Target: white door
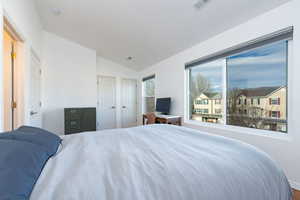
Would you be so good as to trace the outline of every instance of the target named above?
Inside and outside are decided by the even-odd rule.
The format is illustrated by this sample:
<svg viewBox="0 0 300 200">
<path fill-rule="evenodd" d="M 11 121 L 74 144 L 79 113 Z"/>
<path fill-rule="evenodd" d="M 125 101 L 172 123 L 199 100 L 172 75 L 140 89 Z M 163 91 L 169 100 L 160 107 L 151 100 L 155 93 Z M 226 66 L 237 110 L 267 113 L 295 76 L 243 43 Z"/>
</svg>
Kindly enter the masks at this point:
<svg viewBox="0 0 300 200">
<path fill-rule="evenodd" d="M 42 127 L 42 122 L 41 103 L 41 65 L 39 59 L 34 56 L 34 54 L 33 53 L 31 57 L 30 82 L 30 94 L 29 99 L 30 105 L 30 109 L 29 113 L 30 117 L 30 125 L 36 127 Z"/>
<path fill-rule="evenodd" d="M 97 113 L 98 125 L 98 129 L 102 130 L 105 129 L 111 129 L 116 128 L 116 78 L 112 77 L 100 76 L 98 79 L 98 109 Z"/>
<path fill-rule="evenodd" d="M 121 98 L 122 120 L 122 126 L 123 128 L 136 126 L 137 124 L 137 82 L 136 80 L 128 79 L 123 79 L 122 82 L 122 88 L 121 92 L 122 94 Z"/>
</svg>

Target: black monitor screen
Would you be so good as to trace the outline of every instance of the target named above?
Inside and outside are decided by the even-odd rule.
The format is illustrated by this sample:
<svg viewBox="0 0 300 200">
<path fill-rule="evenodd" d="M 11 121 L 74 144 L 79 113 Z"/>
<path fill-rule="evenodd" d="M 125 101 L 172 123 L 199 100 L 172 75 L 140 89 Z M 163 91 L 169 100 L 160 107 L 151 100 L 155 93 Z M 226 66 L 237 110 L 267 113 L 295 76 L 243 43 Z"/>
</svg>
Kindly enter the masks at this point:
<svg viewBox="0 0 300 200">
<path fill-rule="evenodd" d="M 156 111 L 159 112 L 163 113 L 164 114 L 169 114 L 170 110 L 171 98 L 158 98 L 156 101 Z"/>
</svg>

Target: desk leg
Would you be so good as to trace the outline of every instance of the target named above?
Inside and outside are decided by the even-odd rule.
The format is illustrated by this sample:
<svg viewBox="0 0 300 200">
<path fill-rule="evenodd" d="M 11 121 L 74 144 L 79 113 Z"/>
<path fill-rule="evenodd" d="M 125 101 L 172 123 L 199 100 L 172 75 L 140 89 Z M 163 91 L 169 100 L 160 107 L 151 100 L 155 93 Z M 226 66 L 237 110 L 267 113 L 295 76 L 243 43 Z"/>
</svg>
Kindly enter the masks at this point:
<svg viewBox="0 0 300 200">
<path fill-rule="evenodd" d="M 178 121 L 179 126 L 182 126 L 182 118 L 180 117 Z"/>
</svg>

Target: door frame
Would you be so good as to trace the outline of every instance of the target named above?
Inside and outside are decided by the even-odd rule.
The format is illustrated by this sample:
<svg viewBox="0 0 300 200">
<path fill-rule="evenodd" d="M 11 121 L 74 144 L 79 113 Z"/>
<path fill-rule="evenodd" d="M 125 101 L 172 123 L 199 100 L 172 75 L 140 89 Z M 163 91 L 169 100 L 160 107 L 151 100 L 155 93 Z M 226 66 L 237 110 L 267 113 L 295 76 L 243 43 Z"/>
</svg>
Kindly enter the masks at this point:
<svg viewBox="0 0 300 200">
<path fill-rule="evenodd" d="M 99 130 L 100 130 L 100 120 L 98 116 L 98 112 L 100 111 L 100 98 L 99 100 L 100 92 L 100 80 L 102 77 L 107 78 L 113 78 L 115 83 L 115 89 L 114 93 L 115 99 L 115 127 L 118 128 L 118 122 L 117 118 L 118 114 L 118 108 L 117 93 L 117 86 L 118 80 L 117 82 L 117 77 L 113 76 L 101 75 L 97 75 L 97 105 L 96 122 L 96 129 Z"/>
<path fill-rule="evenodd" d="M 25 42 L 24 38 L 20 32 L 18 30 L 12 21 L 4 10 L 4 15 L 2 16 L 3 22 L 2 32 L 7 32 L 14 41 L 14 54 L 16 54 L 11 56 L 14 57 L 12 67 L 13 67 L 11 77 L 12 75 L 12 89 L 11 87 L 12 95 L 12 102 L 16 102 L 16 106 L 13 110 L 12 108 L 12 113 L 13 119 L 11 119 L 12 123 L 12 125 L 14 129 L 23 124 L 24 118 L 24 96 L 23 98 L 24 92 L 24 86 L 23 72 L 25 60 L 24 57 L 24 42 Z M 4 127 L 2 123 L 0 127 Z M 1 113 L 2 115 L 3 117 L 3 113 Z M 3 45 L 3 40 L 2 43 Z M 3 55 L 3 50 L 2 53 Z M 1 90 L 2 92 L 2 87 Z M 4 124 L 4 119 L 3 122 Z"/>
<path fill-rule="evenodd" d="M 136 103 L 135 107 L 136 113 L 135 112 L 136 122 L 137 126 L 138 124 L 138 108 L 139 103 L 138 99 L 139 101 L 138 94 L 138 80 L 134 78 L 121 78 L 120 81 L 120 92 L 121 90 L 120 95 L 120 118 L 121 122 L 120 123 L 122 128 L 124 127 L 123 124 L 123 114 L 122 110 L 123 104 L 122 106 L 123 102 L 122 103 L 123 99 L 123 80 L 133 80 L 135 82 L 136 94 Z"/>
</svg>

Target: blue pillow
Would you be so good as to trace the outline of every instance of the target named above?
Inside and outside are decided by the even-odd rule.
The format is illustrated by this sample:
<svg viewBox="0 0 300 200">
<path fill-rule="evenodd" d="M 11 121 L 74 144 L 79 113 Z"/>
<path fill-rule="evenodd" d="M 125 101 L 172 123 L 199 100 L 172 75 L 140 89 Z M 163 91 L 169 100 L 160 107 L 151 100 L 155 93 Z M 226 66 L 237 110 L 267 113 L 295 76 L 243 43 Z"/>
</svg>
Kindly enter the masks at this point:
<svg viewBox="0 0 300 200">
<path fill-rule="evenodd" d="M 39 145 L 24 141 L 15 140 L 9 139 L 0 139 L 0 200 L 29 200 L 30 195 L 37 180 L 43 168 L 50 156 L 49 155 L 45 148 Z"/>
<path fill-rule="evenodd" d="M 7 139 L 25 141 L 35 144 L 43 146 L 47 151 L 49 155 L 49 156 L 53 156 L 57 151 L 60 144 L 62 140 L 60 137 L 52 133 L 42 129 L 27 126 L 23 126 L 18 129 L 14 131 L 1 134 L 0 135 L 0 139 Z"/>
</svg>

